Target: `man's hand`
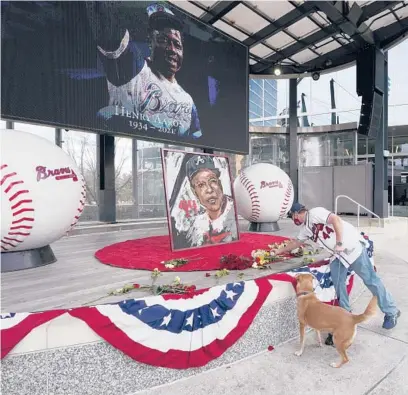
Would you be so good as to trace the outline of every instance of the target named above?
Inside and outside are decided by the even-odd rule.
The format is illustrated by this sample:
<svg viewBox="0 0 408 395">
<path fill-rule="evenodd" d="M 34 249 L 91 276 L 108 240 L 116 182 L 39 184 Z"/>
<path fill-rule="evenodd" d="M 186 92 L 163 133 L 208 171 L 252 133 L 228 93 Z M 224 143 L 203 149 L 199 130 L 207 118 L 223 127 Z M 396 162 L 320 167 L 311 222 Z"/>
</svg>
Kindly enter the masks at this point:
<svg viewBox="0 0 408 395">
<path fill-rule="evenodd" d="M 293 240 L 289 242 L 289 243 L 286 247 L 275 249 L 270 250 L 271 255 L 280 255 L 291 251 L 299 247 L 304 243 L 298 240 Z"/>
<path fill-rule="evenodd" d="M 344 252 L 345 248 L 342 246 L 336 245 L 334 249 L 335 254 L 336 253 L 339 253 Z"/>
</svg>

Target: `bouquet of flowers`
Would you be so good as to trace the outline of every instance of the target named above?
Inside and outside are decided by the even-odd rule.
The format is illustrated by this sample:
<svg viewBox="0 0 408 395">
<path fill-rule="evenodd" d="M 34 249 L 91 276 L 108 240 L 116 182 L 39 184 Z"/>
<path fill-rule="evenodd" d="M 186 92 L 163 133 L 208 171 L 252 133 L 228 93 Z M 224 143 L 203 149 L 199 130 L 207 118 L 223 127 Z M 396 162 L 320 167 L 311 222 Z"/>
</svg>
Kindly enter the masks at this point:
<svg viewBox="0 0 408 395">
<path fill-rule="evenodd" d="M 153 295 L 170 294 L 168 293 L 177 294 L 190 294 L 197 290 L 195 285 L 186 285 L 182 283 L 180 277 L 176 276 L 171 284 L 157 285 L 152 284 L 152 285 L 127 284 L 121 288 L 112 291 L 108 294 L 109 296 L 114 295 L 125 294 L 130 292 L 134 290 L 146 290 L 151 291 Z M 154 272 L 157 279 L 158 271 Z"/>
<path fill-rule="evenodd" d="M 166 261 L 163 261 L 161 262 L 166 268 L 171 269 L 179 267 L 184 265 L 188 263 L 189 262 L 188 259 L 180 258 L 176 259 L 174 259 Z"/>
<path fill-rule="evenodd" d="M 109 292 L 107 295 L 87 303 L 85 305 L 93 304 L 98 301 L 107 297 L 108 296 L 113 296 L 126 294 L 136 290 L 140 291 L 141 290 L 150 291 L 153 295 L 172 294 L 184 294 L 193 295 L 196 290 L 196 285 L 187 285 L 182 283 L 180 277 L 176 276 L 171 284 L 155 285 L 155 280 L 162 274 L 157 268 L 153 270 L 151 275 L 152 279 L 152 285 L 141 285 L 136 283 L 132 283 L 126 284 L 122 287 Z"/>
<path fill-rule="evenodd" d="M 232 270 L 244 270 L 251 267 L 252 265 L 252 260 L 248 257 L 243 256 L 239 256 L 232 254 L 228 254 L 230 255 L 225 255 L 221 257 L 220 262 L 222 266 L 223 269 Z"/>
<path fill-rule="evenodd" d="M 279 258 L 274 255 L 272 255 L 270 251 L 261 249 L 257 249 L 252 251 L 251 255 L 254 261 L 252 265 L 252 267 L 258 269 L 262 269 L 266 268 L 266 266 Z"/>
</svg>

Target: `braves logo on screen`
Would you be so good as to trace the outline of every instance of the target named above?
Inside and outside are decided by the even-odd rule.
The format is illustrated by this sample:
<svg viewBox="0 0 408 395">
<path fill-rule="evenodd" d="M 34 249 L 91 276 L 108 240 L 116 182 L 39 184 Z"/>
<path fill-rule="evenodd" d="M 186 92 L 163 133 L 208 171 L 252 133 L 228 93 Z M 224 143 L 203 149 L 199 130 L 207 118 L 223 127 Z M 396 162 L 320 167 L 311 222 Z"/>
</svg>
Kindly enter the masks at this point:
<svg viewBox="0 0 408 395">
<path fill-rule="evenodd" d="M 313 237 L 312 235 L 312 239 L 315 243 L 318 240 L 320 232 L 323 232 L 323 239 L 326 240 L 331 237 L 330 234 L 335 232 L 334 231 L 334 230 L 328 226 L 321 223 L 317 224 L 313 224 L 312 229 Z"/>
<path fill-rule="evenodd" d="M 152 82 L 147 85 L 145 95 L 142 100 L 140 106 L 141 112 L 143 113 L 146 111 L 151 111 L 155 113 L 164 113 L 172 118 L 182 113 L 189 114 L 191 111 L 191 105 L 187 102 L 179 102 L 172 100 L 166 100 L 163 96 L 163 92 L 161 88 L 155 83 Z"/>
<path fill-rule="evenodd" d="M 37 177 L 37 182 L 46 179 L 50 177 L 54 177 L 57 181 L 68 179 L 72 179 L 74 183 L 78 181 L 78 177 L 74 170 L 69 167 L 50 169 L 44 166 L 38 166 L 36 167 Z"/>
</svg>

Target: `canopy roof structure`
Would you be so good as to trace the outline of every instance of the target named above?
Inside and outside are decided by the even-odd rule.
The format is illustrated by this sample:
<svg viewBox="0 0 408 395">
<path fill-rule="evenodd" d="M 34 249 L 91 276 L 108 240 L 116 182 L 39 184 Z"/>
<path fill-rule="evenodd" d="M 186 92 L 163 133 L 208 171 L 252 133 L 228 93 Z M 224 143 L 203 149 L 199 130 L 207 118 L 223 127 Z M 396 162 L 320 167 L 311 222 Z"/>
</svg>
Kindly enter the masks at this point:
<svg viewBox="0 0 408 395">
<path fill-rule="evenodd" d="M 381 49 L 386 50 L 405 38 L 408 32 L 408 1 L 307 1 L 265 0 L 263 1 L 170 1 L 172 4 L 248 46 L 250 53 L 250 74 L 271 75 L 276 67 L 280 68 L 282 75 L 321 72 L 353 62 L 359 52 L 368 46 L 376 46 Z"/>
</svg>

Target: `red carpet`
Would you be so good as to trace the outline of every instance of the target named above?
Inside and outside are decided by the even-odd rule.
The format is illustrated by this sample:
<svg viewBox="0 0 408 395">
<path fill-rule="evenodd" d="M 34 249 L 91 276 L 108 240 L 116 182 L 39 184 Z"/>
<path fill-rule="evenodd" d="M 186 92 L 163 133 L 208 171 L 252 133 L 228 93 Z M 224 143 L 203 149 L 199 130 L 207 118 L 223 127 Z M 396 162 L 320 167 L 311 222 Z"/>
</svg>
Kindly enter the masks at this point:
<svg viewBox="0 0 408 395">
<path fill-rule="evenodd" d="M 283 237 L 252 233 L 241 233 L 241 237 L 239 242 L 175 252 L 171 251 L 169 236 L 156 236 L 145 238 L 125 241 L 107 246 L 99 250 L 95 253 L 95 257 L 101 262 L 105 264 L 117 267 L 132 269 L 153 270 L 155 267 L 162 271 L 176 271 L 180 272 L 195 271 L 208 271 L 221 269 L 220 258 L 224 255 L 233 254 L 239 256 L 243 255 L 249 257 L 252 251 L 256 249 L 267 249 L 269 244 L 278 242 L 282 242 L 287 239 Z M 168 269 L 160 262 L 178 258 L 182 258 L 191 259 L 191 261 L 181 267 L 173 269 Z"/>
</svg>

